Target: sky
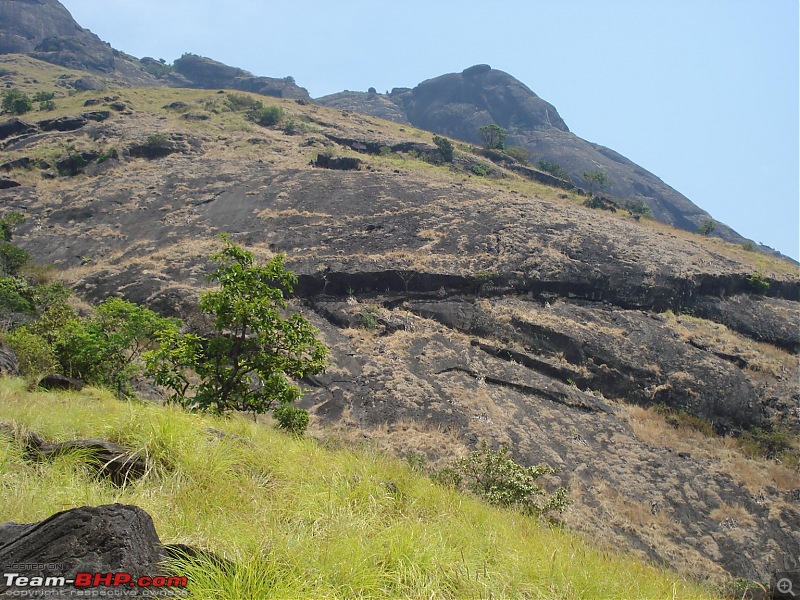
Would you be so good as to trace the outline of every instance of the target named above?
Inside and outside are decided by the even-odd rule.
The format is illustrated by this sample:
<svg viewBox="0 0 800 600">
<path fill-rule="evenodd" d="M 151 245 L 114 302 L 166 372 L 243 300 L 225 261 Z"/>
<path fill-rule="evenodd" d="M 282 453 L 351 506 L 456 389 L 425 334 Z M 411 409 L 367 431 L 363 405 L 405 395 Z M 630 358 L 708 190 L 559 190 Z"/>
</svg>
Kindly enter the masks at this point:
<svg viewBox="0 0 800 600">
<path fill-rule="evenodd" d="M 798 0 L 497 0 L 493 2 L 466 0 L 362 0 L 283 2 L 255 1 L 223 3 L 218 0 L 105 0 L 61 0 L 77 21 L 116 48 L 137 57 L 150 56 L 171 62 L 185 52 L 197 53 L 266 77 L 292 76 L 315 97 L 340 91 L 412 87 L 423 80 L 481 63 L 508 72 L 556 107 L 573 134 L 613 149 L 652 172 L 722 222 L 746 236 L 798 260 L 800 220 L 800 17 Z"/>
</svg>

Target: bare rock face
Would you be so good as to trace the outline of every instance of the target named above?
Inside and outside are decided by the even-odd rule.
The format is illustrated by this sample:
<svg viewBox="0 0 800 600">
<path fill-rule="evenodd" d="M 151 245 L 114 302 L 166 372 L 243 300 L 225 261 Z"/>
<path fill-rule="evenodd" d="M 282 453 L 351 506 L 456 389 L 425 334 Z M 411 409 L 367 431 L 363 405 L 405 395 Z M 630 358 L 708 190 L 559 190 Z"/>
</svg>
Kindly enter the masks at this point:
<svg viewBox="0 0 800 600">
<path fill-rule="evenodd" d="M 653 216 L 658 220 L 693 232 L 711 216 L 656 176 L 611 149 L 586 141 L 572 133 L 554 106 L 539 97 L 527 86 L 509 74 L 486 65 L 476 65 L 458 73 L 450 73 L 422 82 L 414 88 L 395 88 L 387 95 L 352 92 L 342 92 L 317 99 L 321 104 L 360 112 L 401 122 L 408 121 L 414 126 L 476 144 L 482 144 L 479 127 L 495 123 L 507 131 L 507 144 L 528 148 L 540 159 L 557 164 L 571 173 L 574 183 L 587 188 L 582 179 L 583 172 L 600 170 L 607 175 L 609 182 L 608 193 L 614 196 L 641 201 L 651 208 Z M 721 223 L 715 233 L 728 241 L 742 242 L 745 238 Z M 387 105 L 395 108 L 387 113 Z"/>
<path fill-rule="evenodd" d="M 91 32 L 80 27 L 65 7 L 57 0 L 1 0 L 0 5 L 0 53 L 21 53 L 30 54 L 47 61 L 73 68 L 110 72 L 114 69 L 114 55 L 112 49 Z"/>
<path fill-rule="evenodd" d="M 211 89 L 216 89 L 220 88 L 241 90 L 268 96 L 311 100 L 307 90 L 296 85 L 291 77 L 282 78 L 258 77 L 247 71 L 204 57 L 191 54 L 186 54 L 174 62 L 174 71 L 167 80 L 169 85 L 177 87 L 189 87 Z"/>
<path fill-rule="evenodd" d="M 5 573 L 17 572 L 28 577 L 58 577 L 73 578 L 78 572 L 101 573 L 128 572 L 135 577 L 161 574 L 160 563 L 163 559 L 163 550 L 151 518 L 146 512 L 136 506 L 114 504 L 95 507 L 82 507 L 60 512 L 38 523 L 20 524 L 9 522 L 0 525 L 0 568 Z M 4 578 L 0 583 L 0 592 L 12 595 L 24 588 L 8 587 Z M 35 565 L 39 568 L 22 572 L 11 566 L 20 564 Z M 69 589 L 65 589 L 62 597 L 69 597 Z"/>
<path fill-rule="evenodd" d="M 0 343 L 0 376 L 19 375 L 19 365 L 16 357 L 12 349 L 4 344 Z"/>
</svg>

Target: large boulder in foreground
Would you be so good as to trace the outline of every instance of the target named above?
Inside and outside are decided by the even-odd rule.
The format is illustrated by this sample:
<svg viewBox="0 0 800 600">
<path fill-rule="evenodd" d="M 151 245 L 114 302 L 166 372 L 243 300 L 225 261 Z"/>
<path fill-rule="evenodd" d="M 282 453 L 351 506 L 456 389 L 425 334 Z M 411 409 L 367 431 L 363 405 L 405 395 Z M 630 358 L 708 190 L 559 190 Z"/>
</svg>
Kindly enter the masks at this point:
<svg viewBox="0 0 800 600">
<path fill-rule="evenodd" d="M 132 505 L 113 504 L 96 507 L 81 507 L 60 512 L 38 523 L 20 524 L 9 522 L 0 524 L 0 569 L 4 574 L 17 573 L 26 577 L 64 577 L 71 580 L 78 573 L 129 573 L 134 577 L 163 575 L 162 561 L 164 552 L 150 516 L 144 510 Z M 6 577 L 0 580 L 0 594 L 13 595 L 31 588 L 10 586 Z M 81 590 L 68 586 L 60 591 L 62 597 L 78 594 Z M 28 565 L 24 573 L 17 565 Z"/>
</svg>

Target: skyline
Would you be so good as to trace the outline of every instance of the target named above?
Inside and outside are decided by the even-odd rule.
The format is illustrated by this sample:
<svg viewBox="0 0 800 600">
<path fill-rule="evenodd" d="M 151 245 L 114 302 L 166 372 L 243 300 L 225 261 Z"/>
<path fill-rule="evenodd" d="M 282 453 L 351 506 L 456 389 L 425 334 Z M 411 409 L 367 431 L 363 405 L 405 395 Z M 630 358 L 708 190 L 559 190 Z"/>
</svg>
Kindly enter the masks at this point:
<svg viewBox="0 0 800 600">
<path fill-rule="evenodd" d="M 493 4 L 491 12 L 477 1 L 426 3 L 416 0 L 399 5 L 358 0 L 336 5 L 313 0 L 304 3 L 302 14 L 292 7 L 239 3 L 222 11 L 210 0 L 159 2 L 152 0 L 116 0 L 99 10 L 93 0 L 63 0 L 76 20 L 115 48 L 138 57 L 150 56 L 171 62 L 185 52 L 192 52 L 269 77 L 293 76 L 314 98 L 340 91 L 412 87 L 427 79 L 483 62 L 511 74 L 556 108 L 575 135 L 613 149 L 650 171 L 739 234 L 772 247 L 797 260 L 800 250 L 798 241 L 800 161 L 798 4 L 793 0 L 773 0 L 757 4 L 740 0 L 704 0 L 642 5 L 632 0 L 611 0 L 601 5 L 585 0 L 573 0 L 553 6 L 543 2 L 504 1 Z"/>
</svg>

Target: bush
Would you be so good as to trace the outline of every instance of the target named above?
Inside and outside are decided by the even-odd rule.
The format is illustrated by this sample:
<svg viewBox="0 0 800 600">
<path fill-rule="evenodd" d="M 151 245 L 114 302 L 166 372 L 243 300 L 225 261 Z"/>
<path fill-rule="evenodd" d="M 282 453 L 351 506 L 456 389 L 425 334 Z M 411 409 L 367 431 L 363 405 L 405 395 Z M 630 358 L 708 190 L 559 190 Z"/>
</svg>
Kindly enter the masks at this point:
<svg viewBox="0 0 800 600">
<path fill-rule="evenodd" d="M 524 165 L 530 165 L 530 154 L 528 150 L 520 146 L 511 146 L 505 149 L 506 154 L 517 162 Z"/>
<path fill-rule="evenodd" d="M 284 111 L 280 106 L 271 106 L 259 108 L 252 111 L 249 116 L 251 120 L 262 126 L 268 127 L 276 125 L 284 118 Z"/>
<path fill-rule="evenodd" d="M 470 168 L 470 172 L 478 176 L 484 177 L 488 175 L 488 170 L 484 165 L 480 164 L 473 164 Z"/>
<path fill-rule="evenodd" d="M 21 375 L 28 377 L 38 376 L 58 371 L 59 365 L 53 348 L 44 337 L 30 332 L 27 328 L 22 327 L 5 334 L 4 340 L 14 352 L 18 361 Z"/>
<path fill-rule="evenodd" d="M 764 277 L 762 273 L 758 272 L 751 275 L 746 278 L 749 286 L 754 292 L 759 293 L 764 293 L 768 291 L 770 287 L 770 283 Z"/>
<path fill-rule="evenodd" d="M 26 281 L 17 277 L 2 277 L 0 280 L 0 310 L 4 311 L 30 314 L 34 313 L 34 307 L 29 296 L 29 287 Z"/>
<path fill-rule="evenodd" d="M 712 220 L 708 219 L 703 222 L 698 228 L 697 232 L 703 236 L 707 236 L 716 229 L 716 223 Z"/>
<path fill-rule="evenodd" d="M 433 139 L 434 144 L 436 145 L 439 151 L 442 161 L 447 162 L 453 162 L 453 146 L 451 142 L 445 138 L 438 136 L 434 136 Z"/>
<path fill-rule="evenodd" d="M 245 94 L 240 94 L 230 93 L 227 94 L 224 102 L 227 107 L 234 111 L 249 110 L 258 110 L 263 108 L 263 104 L 262 101 Z"/>
<path fill-rule="evenodd" d="M 796 446 L 796 436 L 787 428 L 776 427 L 764 428 L 754 427 L 742 434 L 739 441 L 742 448 L 747 455 L 752 458 L 776 459 L 780 460 L 783 455 L 799 455 L 800 451 Z"/>
<path fill-rule="evenodd" d="M 627 199 L 622 202 L 623 207 L 627 210 L 632 214 L 645 215 L 652 213 L 650 206 L 639 200 L 633 199 Z"/>
<path fill-rule="evenodd" d="M 489 449 L 484 441 L 480 450 L 472 452 L 435 476 L 439 481 L 468 489 L 491 504 L 504 507 L 515 508 L 527 514 L 540 515 L 553 511 L 561 512 L 570 504 L 565 488 L 561 487 L 549 496 L 534 482 L 541 476 L 554 474 L 558 471 L 545 465 L 525 467 L 516 463 L 505 445 L 496 451 Z"/>
<path fill-rule="evenodd" d="M 538 162 L 537 166 L 539 169 L 565 181 L 571 182 L 571 176 L 568 171 L 556 163 L 548 162 L 543 160 Z"/>
<path fill-rule="evenodd" d="M 29 96 L 25 93 L 17 89 L 13 89 L 5 92 L 3 95 L 2 107 L 3 111 L 16 115 L 21 115 L 31 111 L 33 108 L 33 103 Z"/>
<path fill-rule="evenodd" d="M 52 344 L 57 357 L 65 373 L 93 384 L 113 386 L 120 396 L 129 394 L 129 379 L 140 372 L 140 360 L 143 353 L 155 347 L 157 333 L 177 326 L 174 321 L 160 317 L 150 310 L 119 298 L 108 298 L 95 308 L 95 315 L 87 320 L 68 315 L 54 333 Z"/>
<path fill-rule="evenodd" d="M 741 244 L 743 249 L 746 251 L 750 252 L 754 252 L 758 249 L 757 248 L 756 244 L 752 241 L 751 240 L 747 240 Z"/>
<path fill-rule="evenodd" d="M 307 411 L 290 404 L 281 404 L 273 409 L 273 415 L 277 421 L 277 428 L 288 432 L 295 435 L 303 435 L 307 428 L 309 423 L 309 416 Z"/>
</svg>

